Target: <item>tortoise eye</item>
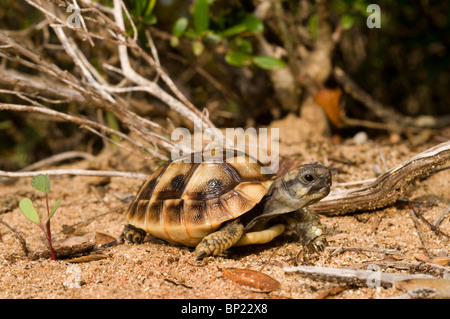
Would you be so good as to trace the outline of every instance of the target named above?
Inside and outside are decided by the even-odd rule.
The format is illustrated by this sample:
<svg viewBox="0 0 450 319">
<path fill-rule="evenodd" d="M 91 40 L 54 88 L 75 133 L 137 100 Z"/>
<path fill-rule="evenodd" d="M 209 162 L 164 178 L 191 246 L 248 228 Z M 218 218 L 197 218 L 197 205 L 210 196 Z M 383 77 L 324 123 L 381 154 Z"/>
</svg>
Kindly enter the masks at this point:
<svg viewBox="0 0 450 319">
<path fill-rule="evenodd" d="M 307 174 L 303 176 L 304 180 L 308 181 L 309 182 L 315 181 L 313 180 L 315 179 L 314 176 L 311 174 Z"/>
</svg>

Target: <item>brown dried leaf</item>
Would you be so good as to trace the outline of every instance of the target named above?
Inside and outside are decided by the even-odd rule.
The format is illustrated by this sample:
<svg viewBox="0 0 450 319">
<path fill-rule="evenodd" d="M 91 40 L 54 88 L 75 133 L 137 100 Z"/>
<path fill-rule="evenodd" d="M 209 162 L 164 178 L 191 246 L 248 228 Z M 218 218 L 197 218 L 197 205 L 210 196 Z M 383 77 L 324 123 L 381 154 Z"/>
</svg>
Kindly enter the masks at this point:
<svg viewBox="0 0 450 319">
<path fill-rule="evenodd" d="M 276 280 L 269 276 L 265 274 L 260 272 L 247 269 L 243 269 L 229 268 L 228 269 L 222 268 L 222 272 L 227 278 L 240 285 L 252 291 L 259 292 L 270 292 L 275 290 L 280 287 L 280 283 Z"/>
<path fill-rule="evenodd" d="M 396 282 L 394 285 L 397 289 L 405 291 L 410 291 L 415 289 L 424 288 L 435 289 L 438 295 L 435 297 L 442 298 L 450 298 L 450 280 L 439 278 L 434 279 L 422 278 L 413 279 Z"/>
<path fill-rule="evenodd" d="M 85 178 L 85 180 L 88 186 L 92 186 L 95 187 L 108 185 L 111 181 L 111 177 L 105 176 L 89 176 Z"/>
<path fill-rule="evenodd" d="M 78 263 L 89 262 L 104 259 L 108 258 L 108 256 L 103 254 L 93 254 L 91 255 L 83 256 L 66 260 L 64 261 L 71 263 Z"/>
<path fill-rule="evenodd" d="M 96 245 L 103 245 L 111 242 L 117 239 L 109 235 L 99 232 L 91 232 L 83 235 L 82 237 L 87 239 L 90 240 L 94 241 Z"/>
<path fill-rule="evenodd" d="M 107 234 L 106 234 L 98 232 L 94 231 L 96 232 L 92 232 L 84 234 L 81 238 L 85 238 L 87 240 L 94 242 L 95 244 L 100 246 L 111 242 L 117 239 Z"/>
<path fill-rule="evenodd" d="M 430 262 L 434 264 L 440 265 L 441 266 L 445 266 L 450 263 L 450 258 L 448 257 L 435 257 L 437 258 L 433 258 Z"/>
<path fill-rule="evenodd" d="M 342 114 L 341 109 L 339 105 L 340 99 L 342 92 L 339 88 L 333 89 L 324 88 L 319 90 L 316 94 L 314 98 L 314 102 L 318 105 L 323 108 L 329 120 L 337 127 L 342 127 Z"/>
<path fill-rule="evenodd" d="M 319 293 L 315 298 L 316 299 L 324 299 L 330 296 L 333 296 L 339 294 L 339 293 L 352 288 L 352 286 L 344 285 L 346 286 L 340 286 L 329 289 L 326 289 Z"/>
<path fill-rule="evenodd" d="M 428 262 L 427 263 L 431 261 L 430 258 L 425 255 L 417 253 L 412 255 L 414 256 L 413 257 L 417 260 L 424 262 Z"/>
<path fill-rule="evenodd" d="M 350 238 L 350 235 L 346 233 L 341 233 L 337 234 L 333 236 L 327 237 L 327 240 L 328 242 L 335 241 L 343 239 L 347 239 Z"/>
</svg>

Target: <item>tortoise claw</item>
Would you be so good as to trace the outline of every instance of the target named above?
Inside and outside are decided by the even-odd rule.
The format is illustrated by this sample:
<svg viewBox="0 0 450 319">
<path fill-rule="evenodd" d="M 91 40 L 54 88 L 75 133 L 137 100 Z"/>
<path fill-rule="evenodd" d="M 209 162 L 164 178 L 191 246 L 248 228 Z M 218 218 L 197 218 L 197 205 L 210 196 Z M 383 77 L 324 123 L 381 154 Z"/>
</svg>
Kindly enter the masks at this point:
<svg viewBox="0 0 450 319">
<path fill-rule="evenodd" d="M 129 243 L 141 244 L 144 240 L 147 233 L 143 230 L 138 228 L 131 225 L 126 225 L 119 239 L 119 240 L 128 242 Z"/>
<path fill-rule="evenodd" d="M 198 254 L 197 253 L 195 260 L 198 261 L 199 261 L 208 255 L 207 254 L 205 251 L 203 251 L 201 252 Z"/>
<path fill-rule="evenodd" d="M 123 239 L 120 237 L 115 240 L 107 243 L 100 246 L 102 248 L 107 248 L 115 246 L 119 244 L 122 244 L 123 243 Z"/>
<path fill-rule="evenodd" d="M 326 240 L 325 236 L 321 235 L 323 236 L 319 236 L 308 242 L 305 246 L 306 250 L 310 253 L 317 252 L 323 252 L 328 245 L 328 243 Z"/>
</svg>

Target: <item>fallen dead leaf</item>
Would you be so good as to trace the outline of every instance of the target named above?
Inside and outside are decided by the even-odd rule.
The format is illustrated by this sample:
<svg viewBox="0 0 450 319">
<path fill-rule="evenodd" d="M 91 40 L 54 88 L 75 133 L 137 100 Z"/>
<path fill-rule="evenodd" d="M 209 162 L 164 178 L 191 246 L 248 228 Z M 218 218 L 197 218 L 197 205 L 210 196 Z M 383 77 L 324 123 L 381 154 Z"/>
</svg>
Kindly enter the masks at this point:
<svg viewBox="0 0 450 319">
<path fill-rule="evenodd" d="M 450 280 L 446 279 L 438 278 L 434 279 L 422 278 L 413 279 L 396 282 L 393 286 L 397 289 L 405 291 L 409 291 L 422 288 L 434 289 L 437 293 L 436 298 L 450 298 Z"/>
<path fill-rule="evenodd" d="M 104 186 L 110 183 L 111 181 L 111 177 L 95 176 L 89 176 L 91 177 L 86 177 L 86 179 L 87 185 L 92 186 Z"/>
<path fill-rule="evenodd" d="M 450 258 L 448 257 L 438 257 L 431 259 L 430 263 L 436 264 L 441 266 L 445 266 L 450 263 Z"/>
<path fill-rule="evenodd" d="M 243 269 L 229 268 L 228 269 L 222 268 L 222 272 L 227 278 L 240 285 L 252 291 L 257 292 L 270 292 L 275 290 L 280 287 L 280 283 L 268 275 L 260 272 L 247 269 Z"/>
<path fill-rule="evenodd" d="M 88 255 L 70 259 L 64 261 L 71 263 L 81 263 L 94 261 L 108 258 L 109 257 L 108 255 L 100 254 L 91 254 L 93 255 Z"/>
<path fill-rule="evenodd" d="M 413 257 L 417 260 L 425 262 L 427 262 L 427 263 L 431 261 L 430 258 L 425 255 L 417 253 L 412 255 L 414 256 Z"/>
<path fill-rule="evenodd" d="M 338 294 L 341 292 L 353 288 L 350 286 L 346 285 L 344 286 L 340 286 L 329 289 L 327 289 L 324 291 L 323 291 L 316 296 L 315 299 L 324 299 L 330 296 L 333 296 Z"/>
<path fill-rule="evenodd" d="M 342 92 L 339 88 L 337 89 L 331 89 L 325 88 L 319 90 L 316 94 L 314 98 L 314 102 L 318 105 L 323 108 L 329 120 L 337 127 L 342 127 L 342 112 L 339 103 Z"/>
<path fill-rule="evenodd" d="M 87 233 L 80 237 L 90 240 L 94 241 L 96 245 L 100 245 L 100 246 L 111 242 L 117 239 L 113 237 L 104 233 L 98 232 L 89 232 L 91 233 Z"/>
<path fill-rule="evenodd" d="M 392 258 L 396 260 L 405 260 L 407 257 L 403 255 L 399 255 L 395 254 L 390 256 L 392 257 Z"/>
<path fill-rule="evenodd" d="M 328 242 L 344 239 L 346 239 L 350 237 L 350 235 L 346 233 L 340 233 L 338 234 L 337 234 L 333 236 L 329 236 L 329 238 L 327 235 L 327 240 Z"/>
</svg>

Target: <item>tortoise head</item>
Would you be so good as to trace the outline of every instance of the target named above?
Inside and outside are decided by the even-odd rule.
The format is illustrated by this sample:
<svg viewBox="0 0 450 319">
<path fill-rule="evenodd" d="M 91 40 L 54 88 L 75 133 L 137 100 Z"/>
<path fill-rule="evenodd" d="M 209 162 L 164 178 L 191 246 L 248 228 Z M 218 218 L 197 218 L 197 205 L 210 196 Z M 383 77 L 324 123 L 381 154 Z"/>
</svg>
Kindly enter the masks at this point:
<svg viewBox="0 0 450 319">
<path fill-rule="evenodd" d="M 319 164 L 304 164 L 288 172 L 273 182 L 267 194 L 265 202 L 263 215 L 268 216 L 272 215 L 277 215 L 290 212 L 312 204 L 320 200 L 329 194 L 332 181 L 330 170 L 326 167 Z"/>
</svg>

